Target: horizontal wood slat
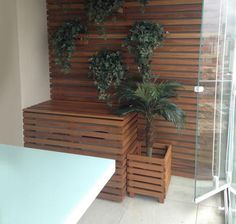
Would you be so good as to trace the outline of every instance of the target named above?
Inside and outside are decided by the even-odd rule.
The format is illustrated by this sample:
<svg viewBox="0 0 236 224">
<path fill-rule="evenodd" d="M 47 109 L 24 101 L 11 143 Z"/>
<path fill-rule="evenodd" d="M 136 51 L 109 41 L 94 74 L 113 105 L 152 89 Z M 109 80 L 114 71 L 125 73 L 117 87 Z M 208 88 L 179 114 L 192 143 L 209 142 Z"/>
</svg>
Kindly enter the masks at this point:
<svg viewBox="0 0 236 224">
<path fill-rule="evenodd" d="M 90 57 L 103 47 L 119 48 L 123 51 L 125 60 L 131 69 L 136 71 L 137 67 L 133 62 L 132 57 L 121 45 L 131 26 L 137 20 L 150 20 L 162 23 L 166 30 L 170 32 L 163 46 L 155 52 L 152 62 L 153 66 L 153 72 L 165 79 L 176 79 L 185 83 L 186 79 L 190 79 L 193 87 L 196 83 L 198 67 L 199 44 L 202 8 L 202 0 L 172 0 L 170 1 L 156 0 L 151 1 L 145 10 L 145 13 L 141 13 L 140 4 L 135 0 L 125 2 L 123 13 L 116 13 L 116 21 L 110 20 L 105 23 L 107 30 L 106 40 L 102 36 L 97 34 L 96 27 L 90 26 L 86 41 L 77 41 L 77 50 L 73 56 L 72 61 L 72 69 L 71 73 L 76 75 L 70 82 L 70 75 L 65 76 L 61 74 L 60 70 L 54 63 L 53 53 L 50 46 L 50 58 L 51 84 L 52 88 L 51 93 L 53 99 L 77 100 L 86 101 L 97 101 L 97 94 L 92 82 L 87 78 L 88 70 L 88 62 Z M 48 28 L 50 34 L 54 32 L 56 27 L 61 24 L 64 20 L 71 18 L 78 15 L 83 19 L 86 17 L 82 0 L 70 1 L 65 0 L 59 1 L 63 4 L 59 6 L 57 0 L 48 0 Z M 169 76 L 165 73 L 173 71 L 173 74 Z M 191 57 L 195 58 L 195 61 L 188 61 Z M 85 80 L 84 84 L 76 80 Z M 58 82 L 58 74 L 62 81 Z M 169 61 L 165 57 L 172 57 Z M 184 75 L 184 71 L 189 73 Z M 180 56 L 182 60 L 178 60 Z M 87 91 L 82 91 L 87 88 Z M 64 6 L 64 12 L 62 9 Z"/>
<path fill-rule="evenodd" d="M 137 116 L 136 114 L 121 117 L 117 117 L 111 114 L 109 110 L 105 111 L 94 103 L 83 103 L 67 102 L 65 107 L 64 101 L 50 101 L 25 109 L 24 112 L 24 141 L 26 147 L 30 147 L 70 153 L 107 158 L 116 160 L 116 172 L 104 189 L 99 197 L 111 200 L 122 201 L 126 193 L 126 180 L 127 176 L 126 172 L 127 156 L 128 152 L 135 149 L 137 140 Z M 88 114 L 84 113 L 86 107 L 93 111 L 98 111 L 97 118 L 94 113 L 89 112 Z M 76 105 L 82 109 L 75 107 Z"/>
<path fill-rule="evenodd" d="M 160 119 L 155 122 L 157 132 L 155 136 L 156 141 L 161 141 L 173 144 L 173 174 L 193 177 L 194 171 L 195 134 L 196 126 L 196 95 L 193 91 L 194 87 L 197 83 L 198 73 L 198 64 L 200 40 L 202 9 L 202 0 L 152 0 L 146 8 L 144 13 L 141 12 L 140 5 L 136 0 L 126 0 L 122 13 L 115 13 L 116 20 L 109 19 L 105 24 L 107 34 L 105 39 L 98 34 L 94 25 L 89 25 L 89 33 L 85 41 L 76 41 L 76 51 L 72 57 L 72 69 L 70 74 L 64 75 L 59 68 L 54 62 L 54 56 L 50 40 L 49 44 L 50 73 L 51 91 L 51 98 L 54 100 L 59 100 L 98 103 L 97 96 L 97 92 L 92 81 L 88 77 L 88 67 L 91 56 L 101 49 L 105 47 L 113 49 L 120 49 L 123 53 L 124 60 L 129 67 L 131 73 L 137 72 L 137 68 L 132 57 L 125 48 L 121 47 L 123 41 L 133 23 L 137 20 L 148 20 L 162 23 L 169 34 L 162 47 L 156 50 L 153 56 L 152 65 L 153 73 L 165 80 L 172 80 L 180 82 L 184 85 L 183 89 L 179 91 L 179 98 L 174 101 L 186 111 L 187 119 L 186 128 L 180 132 L 177 132 L 174 126 Z M 55 0 L 47 0 L 48 29 L 50 36 L 60 24 L 65 20 L 79 16 L 84 22 L 86 17 L 84 9 L 83 0 L 60 0 L 61 5 Z M 139 120 L 139 137 L 142 138 L 143 134 L 143 121 L 141 117 Z M 55 116 L 63 116 L 67 111 L 65 106 L 64 112 Z M 91 113 L 89 120 L 94 121 Z M 107 146 L 112 147 L 109 141 L 107 141 Z M 95 111 L 102 116 L 102 114 L 99 110 Z M 101 119 L 101 124 L 106 121 Z M 114 119 L 114 123 L 120 123 Z M 76 108 L 75 114 L 79 112 Z M 99 140 L 96 141 L 99 146 Z M 80 126 L 82 128 L 82 120 Z"/>
<path fill-rule="evenodd" d="M 128 192 L 132 198 L 136 194 L 141 194 L 158 198 L 161 203 L 163 203 L 166 196 L 171 176 L 171 170 L 172 150 L 172 146 L 170 145 L 155 143 L 153 146 L 153 153 L 152 157 L 146 157 L 146 149 L 143 147 L 142 149 L 139 142 L 136 149 L 128 154 L 127 159 L 128 161 L 127 166 Z"/>
</svg>

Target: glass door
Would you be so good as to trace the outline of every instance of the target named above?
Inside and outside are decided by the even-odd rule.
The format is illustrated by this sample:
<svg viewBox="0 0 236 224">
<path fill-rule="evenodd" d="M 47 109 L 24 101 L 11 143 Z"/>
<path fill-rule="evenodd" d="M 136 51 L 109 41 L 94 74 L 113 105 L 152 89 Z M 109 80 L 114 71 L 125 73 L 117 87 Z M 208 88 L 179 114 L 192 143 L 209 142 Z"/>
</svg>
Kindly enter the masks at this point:
<svg viewBox="0 0 236 224">
<path fill-rule="evenodd" d="M 203 8 L 200 61 L 198 86 L 196 86 L 195 91 L 198 97 L 197 127 L 196 144 L 195 197 L 195 201 L 199 202 L 219 192 L 229 189 L 229 180 L 232 176 L 233 172 L 229 172 L 229 159 L 233 159 L 229 155 L 229 150 L 232 150 L 232 146 L 229 146 L 229 139 L 233 139 L 232 134 L 232 109 L 233 81 L 233 71 L 235 60 L 235 49 L 236 25 L 235 20 L 236 4 L 236 0 L 205 0 Z M 233 203 L 230 204 L 234 207 Z"/>
<path fill-rule="evenodd" d="M 235 40 L 234 41 L 234 65 L 232 83 L 232 93 L 230 110 L 231 110 L 229 123 L 229 131 L 231 134 L 229 135 L 228 144 L 228 181 L 230 186 L 229 187 L 228 195 L 229 199 L 228 223 L 231 224 L 235 224 L 236 222 L 236 24 L 234 28 L 233 26 L 232 28 L 232 32 L 233 30 Z M 236 17 L 235 15 L 234 22 L 236 23 Z M 236 6 L 234 9 L 236 10 Z"/>
<path fill-rule="evenodd" d="M 227 188 L 226 173 L 225 167 L 227 142 L 228 116 L 227 104 L 229 106 L 230 94 L 231 76 L 225 69 L 224 59 L 226 55 L 225 49 L 226 47 L 225 39 L 226 35 L 226 6 L 223 2 L 223 0 L 205 0 L 203 8 L 200 61 L 198 87 L 195 91 L 197 92 L 198 101 L 196 147 L 196 163 L 195 178 L 196 182 L 195 193 L 196 202 L 199 202 L 212 195 Z"/>
<path fill-rule="evenodd" d="M 234 138 L 231 140 L 235 141 L 233 143 L 233 151 L 230 156 L 232 156 L 233 160 L 231 164 L 232 172 L 232 178 L 230 183 L 229 192 L 229 211 L 228 220 L 228 224 L 235 224 L 236 222 L 236 130 L 236 110 L 234 112 Z M 235 90 L 234 99 L 236 98 L 236 88 Z M 235 107 L 236 109 L 236 104 L 235 103 Z"/>
</svg>

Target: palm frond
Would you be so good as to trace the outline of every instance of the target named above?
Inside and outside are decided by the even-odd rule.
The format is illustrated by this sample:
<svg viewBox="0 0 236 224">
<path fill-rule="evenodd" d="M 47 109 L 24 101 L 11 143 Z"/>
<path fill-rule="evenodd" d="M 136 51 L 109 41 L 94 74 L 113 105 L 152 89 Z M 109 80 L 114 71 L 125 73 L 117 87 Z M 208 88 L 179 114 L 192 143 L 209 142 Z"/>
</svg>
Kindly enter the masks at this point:
<svg viewBox="0 0 236 224">
<path fill-rule="evenodd" d="M 119 116 L 126 115 L 130 113 L 136 112 L 133 107 L 132 109 L 131 107 L 127 105 L 128 106 L 123 106 L 118 108 L 117 110 L 116 108 L 116 114 Z"/>
<path fill-rule="evenodd" d="M 137 87 L 135 84 L 131 83 L 131 84 L 126 82 L 119 86 L 116 90 L 116 96 L 117 96 L 120 103 L 124 103 L 128 102 L 132 100 L 137 100 L 135 95 L 134 92 Z"/>
<path fill-rule="evenodd" d="M 177 93 L 176 90 L 183 86 L 179 83 L 173 82 L 162 82 L 156 85 L 156 92 L 157 92 L 159 97 L 161 98 L 166 97 L 164 98 L 169 98 L 176 97 L 177 95 Z"/>
<path fill-rule="evenodd" d="M 116 114 L 119 116 L 126 115 L 130 113 L 138 113 L 144 115 L 145 115 L 145 111 L 141 108 L 143 107 L 138 108 L 137 106 L 133 107 L 135 106 L 125 105 L 127 106 L 118 107 L 120 108 L 116 109 Z"/>
<path fill-rule="evenodd" d="M 185 120 L 185 115 L 183 111 L 169 100 L 177 95 L 177 89 L 181 87 L 182 85 L 178 83 L 172 82 L 150 83 L 151 82 L 135 83 L 130 82 L 133 84 L 128 83 L 124 84 L 119 90 L 118 93 L 121 106 L 118 110 L 118 113 L 123 114 L 131 113 L 136 112 L 143 115 L 147 120 L 151 120 L 156 117 L 161 116 L 165 119 L 169 121 L 174 123 L 178 128 L 182 128 Z"/>
<path fill-rule="evenodd" d="M 184 127 L 185 119 L 186 118 L 185 114 L 183 110 L 179 108 L 178 107 L 176 104 L 166 101 L 166 102 L 162 104 L 158 110 L 156 110 L 156 113 L 160 116 L 161 116 L 166 120 L 171 122 L 175 124 L 176 127 L 180 129 Z"/>
</svg>

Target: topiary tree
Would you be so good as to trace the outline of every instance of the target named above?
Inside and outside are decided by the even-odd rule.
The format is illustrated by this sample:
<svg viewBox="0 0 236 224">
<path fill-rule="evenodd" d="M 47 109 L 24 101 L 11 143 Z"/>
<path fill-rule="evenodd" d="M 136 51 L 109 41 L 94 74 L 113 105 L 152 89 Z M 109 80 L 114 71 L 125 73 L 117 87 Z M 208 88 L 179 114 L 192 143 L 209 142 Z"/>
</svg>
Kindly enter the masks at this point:
<svg viewBox="0 0 236 224">
<path fill-rule="evenodd" d="M 151 59 L 152 56 L 155 49 L 162 45 L 162 43 L 165 37 L 165 32 L 163 26 L 159 24 L 154 22 L 144 21 L 139 21 L 141 22 L 136 22 L 130 30 L 129 34 L 125 40 L 124 46 L 128 46 L 127 47 L 130 53 L 134 55 L 135 61 L 138 65 L 138 68 L 140 73 L 143 77 L 144 82 L 145 81 L 149 81 L 151 79 L 152 75 L 150 67 Z"/>
<path fill-rule="evenodd" d="M 55 32 L 52 37 L 52 44 L 55 54 L 55 60 L 56 64 L 60 65 L 62 69 L 63 72 L 68 73 L 70 69 L 71 65 L 70 61 L 73 53 L 74 53 L 75 49 L 75 40 L 80 39 L 80 35 L 85 33 L 87 32 L 87 28 L 81 23 L 79 19 L 75 19 L 73 20 L 69 20 L 65 22 L 60 26 L 59 26 Z"/>
<path fill-rule="evenodd" d="M 122 56 L 120 51 L 111 50 L 107 49 L 103 49 L 91 58 L 90 65 L 89 67 L 90 71 L 89 77 L 91 77 L 94 81 L 99 93 L 99 99 L 101 100 L 105 100 L 109 102 L 112 94 L 112 90 L 113 88 L 117 88 L 121 83 L 123 81 L 126 79 L 126 68 L 123 63 L 122 60 Z"/>
</svg>

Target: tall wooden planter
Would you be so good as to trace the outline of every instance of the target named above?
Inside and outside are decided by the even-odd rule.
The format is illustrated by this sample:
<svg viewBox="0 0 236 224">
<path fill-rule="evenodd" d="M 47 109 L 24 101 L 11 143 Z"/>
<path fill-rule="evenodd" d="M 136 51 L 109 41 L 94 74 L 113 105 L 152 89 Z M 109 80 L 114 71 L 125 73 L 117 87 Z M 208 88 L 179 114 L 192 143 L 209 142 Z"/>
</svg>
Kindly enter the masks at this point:
<svg viewBox="0 0 236 224">
<path fill-rule="evenodd" d="M 127 153 L 131 150 L 135 149 L 137 138 L 137 116 L 134 114 L 121 117 L 113 115 L 107 108 L 107 106 L 96 103 L 61 101 L 56 101 L 52 100 L 31 107 L 24 110 L 24 141 L 26 147 L 45 149 L 78 154 L 112 159 L 116 160 L 116 172 L 101 192 L 99 197 L 104 199 L 116 201 L 122 201 L 126 194 L 127 182 Z"/>
<path fill-rule="evenodd" d="M 171 162 L 172 146 L 165 144 L 155 143 L 153 149 L 153 157 L 151 158 L 147 157 L 143 147 L 141 147 L 141 144 L 132 152 L 127 156 L 128 160 L 127 165 L 128 176 L 127 174 L 128 182 L 128 188 L 127 190 L 130 196 L 133 197 L 137 194 L 159 198 L 159 202 L 163 203 L 166 196 L 171 177 Z"/>
</svg>

